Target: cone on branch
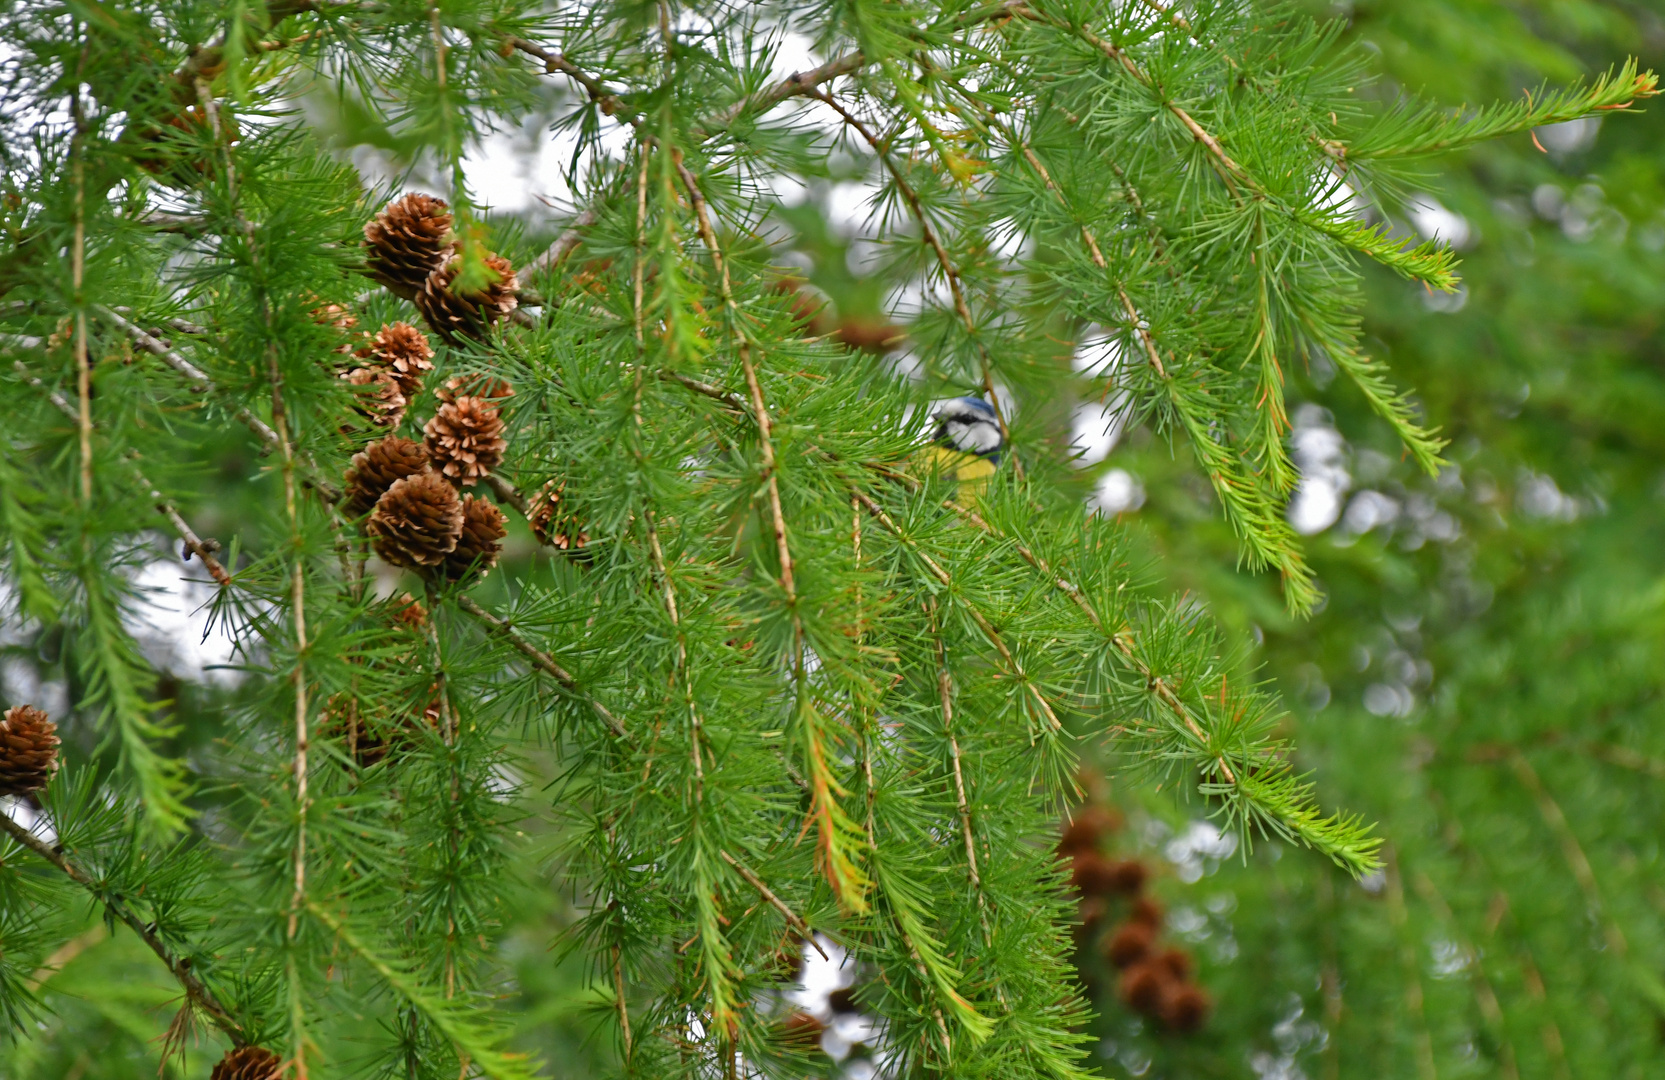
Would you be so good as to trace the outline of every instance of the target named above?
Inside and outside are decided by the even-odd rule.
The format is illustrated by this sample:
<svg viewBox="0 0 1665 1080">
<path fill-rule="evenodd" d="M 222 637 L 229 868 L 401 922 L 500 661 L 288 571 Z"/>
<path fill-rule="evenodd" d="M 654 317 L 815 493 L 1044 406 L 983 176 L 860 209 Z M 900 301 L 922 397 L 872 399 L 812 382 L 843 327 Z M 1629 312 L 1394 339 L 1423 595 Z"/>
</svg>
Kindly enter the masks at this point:
<svg viewBox="0 0 1665 1080">
<path fill-rule="evenodd" d="M 209 1080 L 278 1080 L 281 1073 L 282 1059 L 275 1053 L 259 1046 L 246 1046 L 229 1050 L 213 1069 Z"/>
<path fill-rule="evenodd" d="M 495 254 L 487 254 L 484 261 L 492 279 L 483 289 L 467 293 L 455 290 L 453 286 L 462 266 L 461 255 L 453 255 L 429 274 L 414 297 L 414 302 L 430 328 L 452 343 L 465 339 L 483 340 L 492 325 L 506 317 L 516 308 L 519 283 L 513 265 L 506 259 Z"/>
<path fill-rule="evenodd" d="M 413 192 L 393 201 L 363 229 L 367 251 L 366 266 L 370 276 L 404 299 L 414 300 L 431 273 L 444 265 L 452 250 L 455 238 L 452 229 L 453 218 L 445 201 Z"/>
<path fill-rule="evenodd" d="M 55 725 L 45 712 L 30 705 L 20 705 L 5 711 L 0 717 L 0 795 L 21 795 L 42 789 L 48 784 L 58 767 L 58 749 L 60 744 Z"/>
<path fill-rule="evenodd" d="M 420 442 L 398 436 L 389 436 L 371 444 L 352 457 L 352 465 L 345 475 L 346 492 L 343 507 L 351 517 L 360 517 L 370 512 L 385 492 L 398 480 L 430 470 L 428 453 Z"/>
<path fill-rule="evenodd" d="M 343 373 L 340 377 L 358 390 L 354 409 L 375 427 L 396 428 L 402 420 L 408 401 L 399 381 L 388 370 L 372 367 L 357 367 Z"/>
<path fill-rule="evenodd" d="M 573 557 L 581 557 L 591 538 L 564 498 L 564 482 L 549 480 L 532 500 L 528 510 L 528 523 L 541 544 L 564 552 Z"/>
<path fill-rule="evenodd" d="M 309 313 L 317 324 L 331 327 L 337 331 L 343 339 L 347 338 L 358 324 L 358 319 L 352 311 L 343 305 L 326 301 L 318 307 L 311 309 Z M 350 353 L 354 350 L 350 343 L 344 343 L 333 347 L 332 352 L 344 354 Z"/>
<path fill-rule="evenodd" d="M 434 351 L 425 334 L 410 324 L 402 321 L 383 325 L 371 340 L 369 345 L 357 351 L 358 358 L 367 362 L 366 366 L 382 370 L 397 382 L 401 391 L 407 400 L 416 398 L 421 391 L 423 376 L 433 368 Z"/>
<path fill-rule="evenodd" d="M 1199 986 L 1189 983 L 1175 988 L 1167 997 L 1162 1006 L 1162 1022 L 1171 1030 L 1181 1033 L 1191 1033 L 1201 1028 L 1206 1020 L 1212 1005 L 1209 995 Z"/>
<path fill-rule="evenodd" d="M 507 380 L 488 374 L 452 376 L 435 394 L 441 402 L 450 402 L 461 396 L 469 396 L 500 401 L 513 396 L 515 391 Z"/>
<path fill-rule="evenodd" d="M 426 449 L 435 467 L 459 487 L 471 486 L 501 464 L 507 443 L 502 434 L 504 425 L 496 405 L 486 398 L 463 396 L 443 404 L 424 428 Z"/>
<path fill-rule="evenodd" d="M 497 563 L 506 529 L 504 514 L 490 500 L 466 494 L 463 499 L 463 521 L 462 530 L 455 549 L 445 557 L 443 564 L 445 576 L 452 581 L 461 581 L 475 575 L 482 577 Z"/>
<path fill-rule="evenodd" d="M 392 565 L 408 568 L 437 566 L 456 548 L 463 527 L 463 509 L 455 488 L 438 473 L 426 471 L 395 481 L 379 499 L 366 525 L 376 554 Z"/>
</svg>

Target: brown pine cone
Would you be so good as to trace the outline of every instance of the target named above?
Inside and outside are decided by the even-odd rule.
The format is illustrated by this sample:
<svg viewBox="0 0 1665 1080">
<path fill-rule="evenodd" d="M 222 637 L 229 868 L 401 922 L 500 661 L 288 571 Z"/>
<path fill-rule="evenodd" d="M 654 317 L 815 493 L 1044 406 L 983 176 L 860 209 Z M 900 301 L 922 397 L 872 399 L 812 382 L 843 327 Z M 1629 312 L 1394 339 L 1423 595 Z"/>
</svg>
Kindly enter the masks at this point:
<svg viewBox="0 0 1665 1080">
<path fill-rule="evenodd" d="M 528 513 L 528 522 L 541 544 L 566 552 L 576 557 L 584 551 L 590 539 L 563 498 L 564 484 L 551 479 L 532 500 Z"/>
<path fill-rule="evenodd" d="M 1069 854 L 1095 849 L 1105 834 L 1115 830 L 1120 824 L 1119 819 L 1110 811 L 1100 806 L 1086 806 L 1077 810 L 1062 832 L 1058 847 L 1060 853 Z"/>
<path fill-rule="evenodd" d="M 454 376 L 447 380 L 443 387 L 436 391 L 436 397 L 443 402 L 449 402 L 460 396 L 469 396 L 499 400 L 514 396 L 513 386 L 506 380 L 488 374 L 476 374 L 467 376 Z"/>
<path fill-rule="evenodd" d="M 326 302 L 308 312 L 318 324 L 334 328 L 345 339 L 357 325 L 358 320 L 351 310 L 340 304 Z M 346 354 L 353 352 L 353 346 L 347 342 L 333 347 L 332 352 Z"/>
<path fill-rule="evenodd" d="M 1162 1021 L 1169 1029 L 1182 1033 L 1191 1033 L 1201 1028 L 1211 1009 L 1211 1002 L 1207 993 L 1195 984 L 1185 984 L 1173 989 L 1164 1002 L 1162 1010 Z"/>
<path fill-rule="evenodd" d="M 1147 961 L 1130 966 L 1122 975 L 1118 987 L 1122 1000 L 1134 1010 L 1148 1016 L 1155 1017 L 1159 1015 L 1175 985 L 1170 975 L 1161 965 Z"/>
<path fill-rule="evenodd" d="M 1135 895 L 1142 890 L 1149 876 L 1148 867 L 1141 861 L 1133 859 L 1112 863 L 1107 880 L 1108 888 L 1112 891 L 1128 895 Z"/>
<path fill-rule="evenodd" d="M 464 396 L 442 405 L 424 428 L 426 448 L 436 468 L 460 487 L 471 486 L 501 464 L 507 443 L 502 436 L 504 425 L 496 405 L 484 398 Z"/>
<path fill-rule="evenodd" d="M 1126 968 L 1139 961 L 1149 954 L 1155 935 L 1153 928 L 1137 922 L 1129 922 L 1120 926 L 1104 945 L 1105 956 L 1117 969 Z"/>
<path fill-rule="evenodd" d="M 1167 948 L 1156 959 L 1173 977 L 1178 982 L 1185 982 L 1189 980 L 1192 974 L 1193 968 L 1192 958 L 1187 952 L 1178 948 Z"/>
<path fill-rule="evenodd" d="M 360 768 L 369 768 L 383 759 L 391 746 L 381 726 L 368 723 L 357 699 L 348 693 L 338 693 L 329 699 L 318 720 L 317 734 L 320 738 L 341 741 L 349 755 Z"/>
<path fill-rule="evenodd" d="M 30 705 L 20 705 L 7 710 L 0 718 L 0 795 L 22 795 L 45 787 L 58 769 L 58 748 L 60 744 L 55 725 L 45 712 Z"/>
<path fill-rule="evenodd" d="M 210 1080 L 278 1080 L 282 1063 L 280 1057 L 271 1051 L 257 1046 L 246 1046 L 228 1051 L 212 1070 Z"/>
<path fill-rule="evenodd" d="M 371 444 L 352 457 L 352 466 L 345 475 L 346 490 L 344 508 L 351 517 L 360 517 L 370 512 L 384 493 L 398 480 L 429 470 L 430 465 L 427 453 L 422 444 L 399 436 L 389 436 Z"/>
<path fill-rule="evenodd" d="M 1146 896 L 1139 896 L 1131 904 L 1128 916 L 1128 921 L 1146 925 L 1155 930 L 1161 928 L 1163 921 L 1163 909 L 1158 901 Z"/>
<path fill-rule="evenodd" d="M 413 633 L 420 633 L 428 624 L 428 613 L 424 606 L 406 591 L 397 598 L 389 601 L 388 606 L 392 612 L 392 618 L 395 623 Z"/>
<path fill-rule="evenodd" d="M 402 420 L 408 401 L 397 378 L 389 371 L 379 368 L 357 367 L 339 376 L 354 387 L 369 388 L 356 395 L 355 409 L 374 426 L 396 428 Z"/>
<path fill-rule="evenodd" d="M 518 304 L 517 295 L 520 286 L 512 265 L 507 259 L 489 253 L 484 261 L 497 278 L 482 291 L 468 295 L 453 292 L 451 286 L 461 267 L 461 257 L 454 255 L 429 274 L 414 297 L 414 303 L 431 329 L 454 344 L 463 338 L 483 339 L 490 327 L 513 311 Z"/>
<path fill-rule="evenodd" d="M 467 494 L 463 499 L 463 522 L 461 535 L 454 550 L 445 557 L 443 565 L 446 577 L 453 581 L 461 581 L 473 574 L 483 577 L 497 562 L 506 531 L 504 515 L 495 505 L 483 498 Z"/>
<path fill-rule="evenodd" d="M 1113 891 L 1114 869 L 1116 865 L 1096 851 L 1085 851 L 1076 853 L 1072 860 L 1071 885 L 1083 895 L 1088 897 L 1103 896 Z"/>
<path fill-rule="evenodd" d="M 381 369 L 398 382 L 401 391 L 407 399 L 413 399 L 420 393 L 423 375 L 432 369 L 434 352 L 426 336 L 418 329 L 404 322 L 383 325 L 366 348 L 359 350 L 358 357 L 370 361 L 370 366 Z"/>
<path fill-rule="evenodd" d="M 463 526 L 463 509 L 454 487 L 436 472 L 428 471 L 409 476 L 394 482 L 378 501 L 366 525 L 374 548 L 381 558 L 392 565 L 410 568 L 437 565 L 456 548 Z"/>
<path fill-rule="evenodd" d="M 412 193 L 392 202 L 364 228 L 368 274 L 391 291 L 408 300 L 414 299 L 431 273 L 445 264 L 453 246 L 452 217 L 445 202 L 424 194 Z"/>
</svg>

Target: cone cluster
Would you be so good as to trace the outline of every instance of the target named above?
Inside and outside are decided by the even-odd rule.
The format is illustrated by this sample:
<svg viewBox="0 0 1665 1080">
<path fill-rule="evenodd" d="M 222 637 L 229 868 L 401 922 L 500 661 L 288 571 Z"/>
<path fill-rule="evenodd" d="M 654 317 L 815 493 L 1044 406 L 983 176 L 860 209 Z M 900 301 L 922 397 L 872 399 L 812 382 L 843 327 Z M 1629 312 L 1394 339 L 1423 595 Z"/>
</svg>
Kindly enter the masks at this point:
<svg viewBox="0 0 1665 1080">
<path fill-rule="evenodd" d="M 282 1059 L 275 1053 L 259 1046 L 246 1046 L 229 1050 L 212 1070 L 210 1080 L 278 1080 L 281 1073 Z"/>
<path fill-rule="evenodd" d="M 463 264 L 448 205 L 442 200 L 414 192 L 392 202 L 365 227 L 366 269 L 370 276 L 401 297 L 414 303 L 430 328 L 450 342 L 484 338 L 492 326 L 515 309 L 520 286 L 512 263 L 493 252 L 484 256 L 488 282 L 481 288 L 459 289 L 455 283 Z"/>
<path fill-rule="evenodd" d="M 30 705 L 20 705 L 5 711 L 0 717 L 0 795 L 22 795 L 45 788 L 58 768 L 58 750 L 60 743 L 55 726 L 45 712 Z"/>
<path fill-rule="evenodd" d="M 506 532 L 504 515 L 487 500 L 470 495 L 463 498 L 446 472 L 469 475 L 469 484 L 488 473 L 476 448 L 460 447 L 455 440 L 424 443 L 390 435 L 371 444 L 354 456 L 345 478 L 344 508 L 356 517 L 369 513 L 364 526 L 376 554 L 391 565 L 418 570 L 436 569 L 447 580 L 460 581 L 477 572 L 483 574 L 496 564 Z M 480 418 L 482 426 L 502 427 L 494 406 L 484 402 Z M 499 437 L 491 467 L 501 461 L 502 441 Z M 453 453 L 467 453 L 465 458 L 453 457 Z"/>
<path fill-rule="evenodd" d="M 1163 907 L 1144 891 L 1150 877 L 1148 866 L 1138 859 L 1113 860 L 1101 851 L 1106 838 L 1120 827 L 1119 817 L 1103 807 L 1089 805 L 1079 810 L 1062 828 L 1058 851 L 1071 861 L 1071 884 L 1081 898 L 1083 928 L 1091 935 L 1100 929 L 1113 905 L 1121 910 L 1121 919 L 1098 943 L 1106 962 L 1121 972 L 1117 985 L 1118 996 L 1129 1008 L 1174 1032 L 1189 1033 L 1201 1028 L 1212 1006 L 1208 994 L 1195 982 L 1192 958 L 1184 949 L 1162 945 Z"/>
</svg>

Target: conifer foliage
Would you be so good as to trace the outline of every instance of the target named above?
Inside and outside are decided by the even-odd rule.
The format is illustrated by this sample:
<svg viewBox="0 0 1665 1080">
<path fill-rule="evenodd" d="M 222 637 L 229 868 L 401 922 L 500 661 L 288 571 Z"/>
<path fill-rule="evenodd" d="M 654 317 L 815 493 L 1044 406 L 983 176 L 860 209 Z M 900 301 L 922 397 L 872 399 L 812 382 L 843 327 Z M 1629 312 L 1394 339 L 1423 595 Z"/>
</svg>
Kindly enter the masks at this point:
<svg viewBox="0 0 1665 1080">
<path fill-rule="evenodd" d="M 579 913 L 558 943 L 587 962 L 588 1008 L 618 1072 L 645 1077 L 802 1074 L 806 1048 L 784 1025 L 782 955 L 833 943 L 877 976 L 861 990 L 891 1075 L 1082 1076 L 1084 1005 L 1072 989 L 1069 875 L 1051 841 L 1082 744 L 1114 743 L 1130 775 L 1158 775 L 1243 838 L 1295 842 L 1359 875 L 1375 868 L 1378 840 L 1357 818 L 1323 811 L 1278 736 L 1279 706 L 1239 670 L 1195 605 L 1141 588 L 1117 525 L 1084 513 L 1055 427 L 1056 403 L 1091 394 L 1190 448 L 1254 568 L 1277 570 L 1290 609 L 1309 610 L 1317 595 L 1282 506 L 1292 487 L 1283 372 L 1319 351 L 1345 373 L 1427 469 L 1441 445 L 1359 343 L 1356 261 L 1369 258 L 1434 290 L 1456 287 L 1450 252 L 1358 223 L 1345 193 L 1397 182 L 1404 163 L 1476 140 L 1627 105 L 1655 86 L 1635 69 L 1489 112 L 1363 106 L 1361 62 L 1329 28 L 1276 5 L 850 1 L 812 4 L 162 3 L 14 5 L 4 22 L 0 524 L 8 631 L 56 657 L 69 689 L 61 770 L 0 824 L 0 1014 L 13 1038 L 31 1039 L 40 979 L 81 939 L 83 900 L 154 953 L 179 989 L 164 1058 L 215 1039 L 215 1076 L 534 1076 L 544 1067 L 504 1041 L 500 935 L 524 889 L 566 889 Z M 771 227 L 781 181 L 854 169 L 872 177 L 887 274 L 912 283 L 904 333 L 919 376 L 808 331 Z M 243 678 L 211 739 L 193 736 L 132 629 L 158 533 L 188 553 Z M 475 205 L 460 163 L 472 142 L 545 106 L 578 138 L 570 229 L 537 239 Z M 446 191 L 369 191 L 304 122 L 300 102 L 331 99 L 434 168 Z M 923 453 L 933 397 L 982 397 L 1001 435 L 997 469 L 972 481 Z M 52 770 L 52 730 L 27 709 L 31 743 L 0 765 L 21 794 Z M 1176 1028 L 1196 1023 L 1208 1003 L 1169 956 L 1162 1005 Z M 773 53 L 787 30 L 814 45 L 818 66 L 782 77 Z M 1093 334 L 1113 341 L 1113 363 L 1074 373 L 1069 346 Z M 487 576 L 526 521 L 544 550 Z M 554 882 L 525 872 L 541 839 Z M 205 447 L 234 464 L 206 476 Z"/>
</svg>

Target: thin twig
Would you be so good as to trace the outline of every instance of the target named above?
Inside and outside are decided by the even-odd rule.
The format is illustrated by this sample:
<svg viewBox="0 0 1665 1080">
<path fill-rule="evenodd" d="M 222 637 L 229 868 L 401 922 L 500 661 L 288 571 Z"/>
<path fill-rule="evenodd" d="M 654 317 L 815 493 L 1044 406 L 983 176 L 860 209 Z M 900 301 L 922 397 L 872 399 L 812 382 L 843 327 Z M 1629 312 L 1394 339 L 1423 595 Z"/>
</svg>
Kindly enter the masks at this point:
<svg viewBox="0 0 1665 1080">
<path fill-rule="evenodd" d="M 206 393 L 214 389 L 213 381 L 207 374 L 149 333 L 111 309 L 102 305 L 93 305 L 93 310 L 125 332 L 137 343 L 187 379 L 192 390 L 199 393 Z M 272 427 L 242 406 L 233 406 L 234 415 L 257 435 L 267 452 L 279 449 L 279 437 Z"/>
<path fill-rule="evenodd" d="M 830 959 L 807 924 L 752 871 L 728 852 L 723 849 L 719 854 L 727 862 L 773 907 L 782 915 L 790 926 L 806 941 L 814 947 L 824 960 Z"/>
<path fill-rule="evenodd" d="M 1564 856 L 1591 910 L 1600 919 L 1609 949 L 1623 962 L 1628 953 L 1628 941 L 1622 930 L 1607 911 L 1592 867 L 1578 839 L 1557 802 L 1548 791 L 1524 754 L 1515 749 L 1510 756 L 1510 763 L 1518 778 L 1532 795 L 1545 822 L 1556 835 Z"/>
<path fill-rule="evenodd" d="M 617 737 L 628 739 L 627 731 L 623 723 L 599 701 L 581 690 L 576 679 L 551 657 L 536 647 L 516 630 L 510 621 L 492 614 L 467 595 L 457 597 L 458 605 L 465 611 L 485 623 L 488 627 L 508 640 L 513 647 L 527 657 L 536 667 L 552 677 L 565 689 L 586 702 Z"/>
<path fill-rule="evenodd" d="M 959 271 L 925 212 L 917 193 L 903 176 L 883 143 L 868 126 L 828 93 L 820 90 L 806 92 L 836 111 L 846 124 L 866 141 L 892 179 L 931 249 L 949 285 L 956 312 L 977 348 L 984 391 L 995 414 L 1004 444 L 1010 444 L 1009 428 L 994 385 L 991 364 L 966 298 Z M 1014 468 L 1021 470 L 1017 457 L 1013 455 Z"/>
<path fill-rule="evenodd" d="M 129 908 L 122 897 L 106 891 L 102 884 L 66 856 L 60 845 L 50 845 L 0 811 L 0 828 L 20 844 L 51 864 L 88 891 L 116 918 L 131 928 L 161 960 L 185 991 L 188 1001 L 202 1009 L 215 1024 L 238 1046 L 249 1045 L 242 1027 L 193 971 L 191 959 L 176 955 L 159 936 L 156 923 L 146 920 Z"/>
<path fill-rule="evenodd" d="M 1063 730 L 1061 722 L 1040 688 L 1032 681 L 1006 645 L 998 631 L 974 604 L 965 602 L 965 609 L 1011 671 L 1029 691 L 1046 719 L 1049 727 L 1055 732 Z M 852 494 L 875 519 L 923 562 L 932 575 L 944 586 L 952 588 L 954 580 L 943 567 L 908 536 L 883 508 L 858 489 L 852 488 Z"/>
<path fill-rule="evenodd" d="M 167 518 L 190 551 L 199 557 L 216 582 L 223 586 L 231 584 L 231 576 L 214 555 L 219 546 L 216 542 L 205 541 L 197 535 L 179 512 L 145 476 L 135 463 L 132 474 L 140 487 L 149 492 L 159 512 Z M 53 405 L 74 423 L 79 419 L 78 409 L 61 394 L 48 388 L 44 382 L 34 375 L 22 361 L 14 361 L 13 367 L 30 384 L 46 393 Z"/>
</svg>

